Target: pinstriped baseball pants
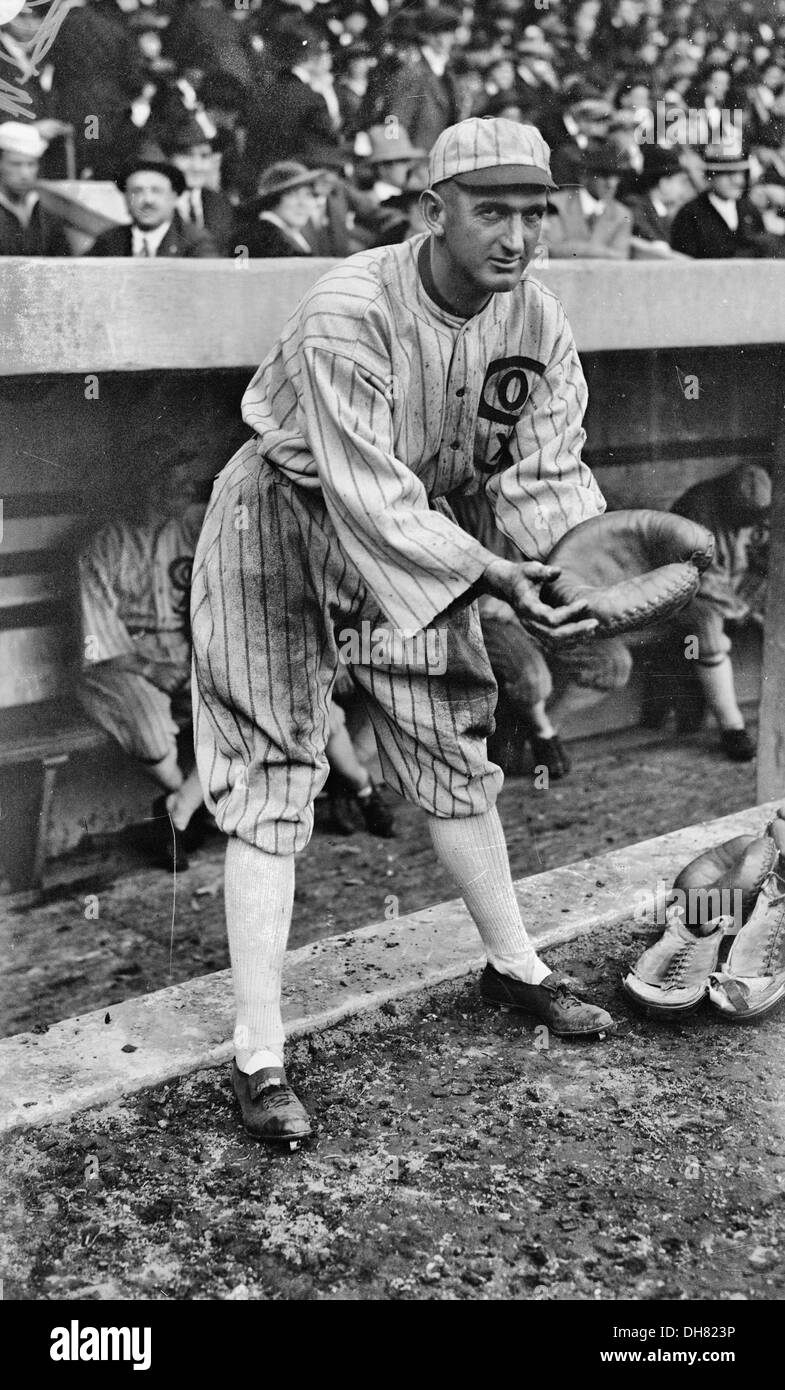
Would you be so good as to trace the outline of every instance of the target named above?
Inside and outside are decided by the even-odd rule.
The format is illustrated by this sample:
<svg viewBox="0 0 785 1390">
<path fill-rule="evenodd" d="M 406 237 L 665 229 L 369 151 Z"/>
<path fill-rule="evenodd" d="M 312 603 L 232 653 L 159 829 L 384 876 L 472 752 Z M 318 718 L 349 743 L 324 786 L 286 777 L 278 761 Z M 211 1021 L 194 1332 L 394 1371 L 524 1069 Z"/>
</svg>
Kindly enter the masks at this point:
<svg viewBox="0 0 785 1390">
<path fill-rule="evenodd" d="M 328 773 L 325 749 L 331 691 L 346 634 L 390 626 L 338 542 L 320 492 L 297 487 L 259 455 L 252 440 L 240 449 L 217 479 L 196 552 L 192 581 L 193 696 L 196 757 L 205 797 L 222 830 L 270 853 L 286 854 L 305 848 L 314 825 L 312 804 Z M 497 688 L 484 647 L 476 605 L 465 605 L 430 625 L 438 631 L 439 670 L 422 643 L 413 654 L 390 648 L 387 660 L 361 660 L 348 667 L 373 725 L 385 779 L 391 787 L 432 814 L 446 818 L 483 814 L 494 804 L 503 780 L 501 770 L 488 760 L 485 741 L 492 728 Z"/>
</svg>

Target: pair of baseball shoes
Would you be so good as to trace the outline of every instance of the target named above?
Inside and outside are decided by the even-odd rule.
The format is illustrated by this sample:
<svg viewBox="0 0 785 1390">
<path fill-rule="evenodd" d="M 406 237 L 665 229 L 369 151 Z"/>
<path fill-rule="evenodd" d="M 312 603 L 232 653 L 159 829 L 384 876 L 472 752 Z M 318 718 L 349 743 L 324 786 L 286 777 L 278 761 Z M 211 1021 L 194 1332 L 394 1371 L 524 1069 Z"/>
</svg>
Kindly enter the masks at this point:
<svg viewBox="0 0 785 1390">
<path fill-rule="evenodd" d="M 520 1010 L 534 1015 L 556 1035 L 571 1037 L 601 1036 L 615 1027 L 614 1022 L 606 1011 L 582 1001 L 564 980 L 551 973 L 538 985 L 529 985 L 504 975 L 487 964 L 480 982 L 480 991 L 482 999 L 506 1010 Z M 284 1068 L 263 1068 L 250 1075 L 243 1072 L 232 1062 L 232 1085 L 246 1131 L 254 1139 L 292 1147 L 313 1133 L 308 1113 L 288 1083 Z"/>
<path fill-rule="evenodd" d="M 765 855 L 763 882 L 753 906 L 741 925 L 727 914 L 692 928 L 685 923 L 681 911 L 670 909 L 664 935 L 643 954 L 623 982 L 623 990 L 639 1007 L 652 1016 L 675 1019 L 693 1014 L 707 997 L 712 1008 L 729 1021 L 741 1022 L 763 1018 L 785 998 L 785 821 L 775 819 L 762 839 L 756 843 L 755 852 Z"/>
</svg>

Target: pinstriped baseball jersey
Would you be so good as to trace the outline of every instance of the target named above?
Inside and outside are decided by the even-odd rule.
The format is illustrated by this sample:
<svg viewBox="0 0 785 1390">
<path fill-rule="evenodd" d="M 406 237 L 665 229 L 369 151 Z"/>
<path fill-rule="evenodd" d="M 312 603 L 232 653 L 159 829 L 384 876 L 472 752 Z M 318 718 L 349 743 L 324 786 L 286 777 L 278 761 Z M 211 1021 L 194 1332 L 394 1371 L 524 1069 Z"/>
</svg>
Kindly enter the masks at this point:
<svg viewBox="0 0 785 1390">
<path fill-rule="evenodd" d="M 426 293 L 417 263 L 425 234 L 399 245 L 361 253 L 328 272 L 306 296 L 244 394 L 243 417 L 257 435 L 257 451 L 299 487 L 321 489 L 339 541 L 388 619 L 406 636 L 417 633 L 478 580 L 491 558 L 486 548 L 429 505 L 430 498 L 485 487 L 500 529 L 527 558 L 544 558 L 567 529 L 604 510 L 604 501 L 591 472 L 581 459 L 586 386 L 571 332 L 558 297 L 528 275 L 512 293 L 495 294 L 478 314 L 465 321 L 442 309 Z"/>
<path fill-rule="evenodd" d="M 83 637 L 95 639 L 95 660 L 102 661 L 140 649 L 132 634 L 149 633 L 183 634 L 188 632 L 188 610 L 191 568 L 204 508 L 193 505 L 182 517 L 165 519 L 156 527 L 150 524 L 135 526 L 122 522 L 108 524 L 95 534 L 80 556 L 79 563 Z"/>
</svg>

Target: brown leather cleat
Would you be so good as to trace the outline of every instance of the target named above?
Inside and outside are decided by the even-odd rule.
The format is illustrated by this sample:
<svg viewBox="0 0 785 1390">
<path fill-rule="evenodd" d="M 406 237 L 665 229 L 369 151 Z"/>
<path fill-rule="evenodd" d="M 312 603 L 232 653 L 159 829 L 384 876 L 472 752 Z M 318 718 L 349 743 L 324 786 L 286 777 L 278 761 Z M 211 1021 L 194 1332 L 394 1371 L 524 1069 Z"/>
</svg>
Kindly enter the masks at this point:
<svg viewBox="0 0 785 1390">
<path fill-rule="evenodd" d="M 233 1061 L 232 1068 L 232 1087 L 239 1103 L 246 1132 L 257 1140 L 286 1143 L 311 1136 L 312 1129 L 308 1113 L 288 1084 L 284 1068 L 263 1068 L 249 1075 L 241 1071 Z"/>
<path fill-rule="evenodd" d="M 616 1024 L 606 1011 L 580 1000 L 564 980 L 551 973 L 538 985 L 527 984 L 502 974 L 488 963 L 481 977 L 480 994 L 485 1001 L 509 1009 L 521 1010 L 532 1014 L 544 1022 L 556 1036 L 591 1036 L 613 1030 Z"/>
</svg>

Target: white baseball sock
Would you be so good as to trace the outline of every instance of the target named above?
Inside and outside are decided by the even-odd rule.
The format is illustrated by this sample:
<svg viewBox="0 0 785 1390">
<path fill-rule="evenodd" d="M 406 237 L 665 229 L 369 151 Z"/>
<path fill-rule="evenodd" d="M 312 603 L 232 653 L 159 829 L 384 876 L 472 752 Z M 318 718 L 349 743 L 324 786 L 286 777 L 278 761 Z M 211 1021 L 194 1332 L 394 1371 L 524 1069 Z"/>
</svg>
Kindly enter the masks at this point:
<svg viewBox="0 0 785 1390">
<path fill-rule="evenodd" d="M 236 1007 L 235 1052 L 238 1068 L 250 1074 L 262 1067 L 283 1065 L 284 1033 L 280 1003 L 282 970 L 292 913 L 294 890 L 294 856 L 271 855 L 236 838 L 229 838 L 225 866 L 225 907 Z"/>
<path fill-rule="evenodd" d="M 539 984 L 551 971 L 538 957 L 523 925 L 513 886 L 504 834 L 497 810 L 493 809 L 481 815 L 463 818 L 444 819 L 429 815 L 428 819 L 433 845 L 439 860 L 455 879 L 468 909 L 480 932 L 489 963 L 502 973 L 530 984 Z"/>
</svg>

